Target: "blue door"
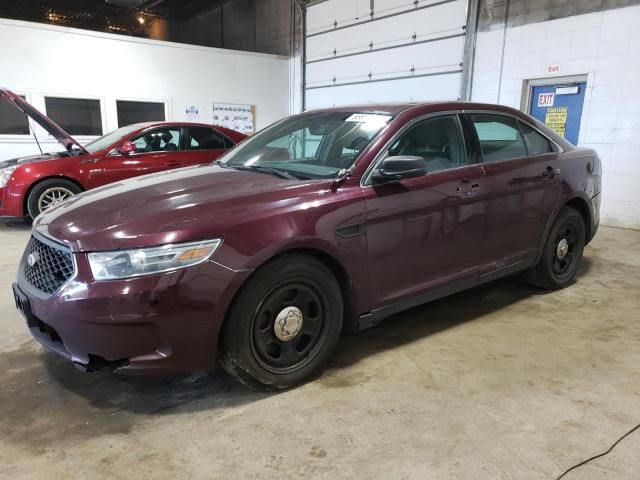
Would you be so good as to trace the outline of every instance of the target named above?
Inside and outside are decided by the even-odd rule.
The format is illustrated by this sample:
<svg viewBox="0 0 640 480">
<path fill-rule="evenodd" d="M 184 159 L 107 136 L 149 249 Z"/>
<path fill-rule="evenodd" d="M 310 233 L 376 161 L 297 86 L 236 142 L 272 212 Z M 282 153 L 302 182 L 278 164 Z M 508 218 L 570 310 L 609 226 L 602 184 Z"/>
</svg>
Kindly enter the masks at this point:
<svg viewBox="0 0 640 480">
<path fill-rule="evenodd" d="M 538 86 L 534 86 L 532 91 L 530 109 L 530 114 L 545 124 L 576 146 L 578 142 L 581 118 L 586 87 L 586 82 L 575 82 L 577 83 Z"/>
</svg>

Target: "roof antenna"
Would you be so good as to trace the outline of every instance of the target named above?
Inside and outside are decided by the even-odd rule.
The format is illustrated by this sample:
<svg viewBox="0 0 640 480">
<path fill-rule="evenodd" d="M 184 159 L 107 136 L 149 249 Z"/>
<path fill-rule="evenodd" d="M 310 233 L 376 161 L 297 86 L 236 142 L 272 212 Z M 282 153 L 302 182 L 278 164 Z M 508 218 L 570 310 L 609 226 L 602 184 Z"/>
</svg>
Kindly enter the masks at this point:
<svg viewBox="0 0 640 480">
<path fill-rule="evenodd" d="M 28 118 L 28 121 L 29 127 L 35 140 L 38 147 L 41 153 L 41 155 L 44 155 L 42 148 L 40 144 L 36 135 L 35 130 L 31 121 Z"/>
</svg>

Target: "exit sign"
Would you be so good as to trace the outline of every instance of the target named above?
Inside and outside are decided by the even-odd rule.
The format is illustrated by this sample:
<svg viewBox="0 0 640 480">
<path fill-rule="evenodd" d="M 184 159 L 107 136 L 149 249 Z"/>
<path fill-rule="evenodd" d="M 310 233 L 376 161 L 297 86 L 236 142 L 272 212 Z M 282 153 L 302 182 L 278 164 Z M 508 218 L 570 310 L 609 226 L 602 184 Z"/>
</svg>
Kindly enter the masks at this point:
<svg viewBox="0 0 640 480">
<path fill-rule="evenodd" d="M 554 103 L 554 93 L 540 93 L 538 97 L 538 101 L 537 103 L 538 107 L 552 107 Z"/>
<path fill-rule="evenodd" d="M 546 66 L 546 73 L 548 74 L 559 73 L 560 71 L 560 65 L 558 64 L 550 64 Z"/>
</svg>

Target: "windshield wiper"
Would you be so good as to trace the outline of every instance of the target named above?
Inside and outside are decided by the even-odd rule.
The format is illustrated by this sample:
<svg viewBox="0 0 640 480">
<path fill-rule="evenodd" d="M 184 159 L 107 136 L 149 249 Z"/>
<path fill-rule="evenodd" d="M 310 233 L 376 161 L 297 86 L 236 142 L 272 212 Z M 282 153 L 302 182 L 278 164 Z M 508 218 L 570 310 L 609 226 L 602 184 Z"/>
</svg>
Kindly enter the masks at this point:
<svg viewBox="0 0 640 480">
<path fill-rule="evenodd" d="M 218 163 L 218 165 L 224 168 L 232 168 L 237 170 L 250 171 L 256 171 L 268 173 L 275 175 L 281 178 L 289 179 L 294 180 L 300 180 L 300 178 L 286 171 L 262 165 L 230 165 L 226 164 Z"/>
</svg>

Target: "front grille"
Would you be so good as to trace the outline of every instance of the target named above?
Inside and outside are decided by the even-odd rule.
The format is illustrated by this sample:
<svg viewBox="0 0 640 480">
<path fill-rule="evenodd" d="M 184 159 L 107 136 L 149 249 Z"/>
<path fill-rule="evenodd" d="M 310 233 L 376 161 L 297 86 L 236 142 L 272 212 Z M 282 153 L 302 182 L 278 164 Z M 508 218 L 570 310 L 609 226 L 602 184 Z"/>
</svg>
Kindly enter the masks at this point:
<svg viewBox="0 0 640 480">
<path fill-rule="evenodd" d="M 30 285 L 43 292 L 50 295 L 54 293 L 67 281 L 74 275 L 74 265 L 71 253 L 61 248 L 57 248 L 41 241 L 34 237 L 31 237 L 23 258 L 23 267 L 24 277 Z"/>
</svg>

